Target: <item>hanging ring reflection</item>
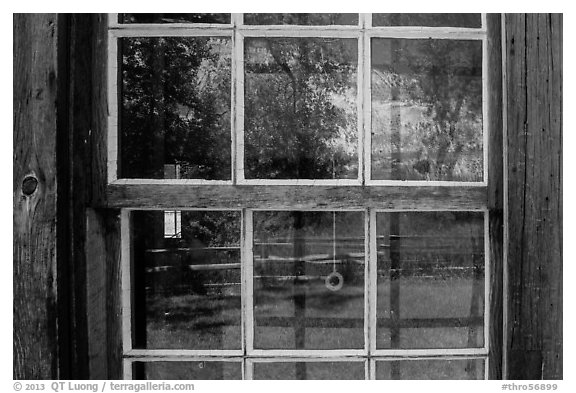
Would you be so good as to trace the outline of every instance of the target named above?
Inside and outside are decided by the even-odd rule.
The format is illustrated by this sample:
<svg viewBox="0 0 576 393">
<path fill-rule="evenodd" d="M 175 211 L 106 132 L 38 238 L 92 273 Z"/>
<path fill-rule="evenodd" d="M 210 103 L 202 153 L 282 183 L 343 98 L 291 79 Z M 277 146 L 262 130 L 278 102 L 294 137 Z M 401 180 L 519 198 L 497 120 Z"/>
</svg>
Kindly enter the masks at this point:
<svg viewBox="0 0 576 393">
<path fill-rule="evenodd" d="M 326 288 L 332 291 L 338 291 L 342 288 L 344 283 L 344 279 L 342 275 L 335 271 L 326 276 L 325 283 Z"/>
</svg>

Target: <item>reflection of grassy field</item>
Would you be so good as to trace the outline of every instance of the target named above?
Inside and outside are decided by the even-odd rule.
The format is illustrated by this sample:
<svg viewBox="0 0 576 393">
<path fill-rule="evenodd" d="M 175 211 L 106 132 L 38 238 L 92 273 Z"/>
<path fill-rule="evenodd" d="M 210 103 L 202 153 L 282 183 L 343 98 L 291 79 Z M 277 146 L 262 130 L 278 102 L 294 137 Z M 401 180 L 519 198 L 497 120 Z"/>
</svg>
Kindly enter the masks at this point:
<svg viewBox="0 0 576 393">
<path fill-rule="evenodd" d="M 483 278 L 476 282 L 471 278 L 452 278 L 444 280 L 427 278 L 403 277 L 400 280 L 399 311 L 398 317 L 406 319 L 422 319 L 463 318 L 475 316 L 482 317 L 483 313 L 483 303 L 484 285 Z M 400 344 L 402 348 L 450 348 L 481 347 L 483 343 L 483 326 L 476 326 L 471 330 L 469 326 L 404 328 L 400 329 Z M 390 304 L 390 280 L 380 279 L 378 286 L 377 313 L 378 317 L 389 317 L 391 309 Z M 377 333 L 377 348 L 392 348 L 389 328 L 378 328 Z M 477 290 L 476 299 L 479 314 L 475 315 L 470 314 L 473 297 L 473 290 Z"/>
<path fill-rule="evenodd" d="M 240 303 L 238 297 L 222 298 L 189 295 L 161 297 L 150 297 L 149 307 L 148 342 L 150 348 L 164 348 L 225 349 L 240 348 Z M 306 327 L 303 331 L 306 349 L 363 348 L 364 344 L 363 316 L 364 312 L 364 284 L 344 286 L 342 290 L 335 293 L 327 290 L 321 282 L 307 284 L 299 293 L 305 294 L 306 301 L 303 316 L 311 320 L 334 321 L 334 326 Z M 400 318 L 457 318 L 470 316 L 473 279 L 460 277 L 443 280 L 403 277 L 400 281 Z M 272 321 L 268 317 L 293 317 L 296 313 L 293 291 L 289 288 L 268 289 L 255 292 L 255 348 L 295 348 L 296 331 L 302 326 L 300 321 L 292 320 L 293 326 L 261 326 L 260 321 Z M 458 348 L 482 345 L 482 326 L 477 326 L 473 333 L 467 325 L 458 327 L 400 328 L 400 345 L 404 348 Z M 483 377 L 481 362 L 414 361 L 399 363 L 400 377 L 408 379 L 414 379 Z M 356 363 L 348 374 L 344 363 L 319 363 L 306 366 L 308 378 L 315 379 L 359 378 L 360 371 L 356 370 Z M 182 365 L 167 362 L 151 366 L 147 376 L 193 377 L 198 372 L 193 365 Z M 255 378 L 267 379 L 278 378 L 282 375 L 286 378 L 296 378 L 295 365 L 266 364 L 255 367 Z M 377 316 L 386 318 L 390 316 L 390 281 L 382 279 L 378 285 Z M 202 368 L 203 378 L 234 377 L 233 365 L 228 364 L 224 367 Z M 377 344 L 379 348 L 391 348 L 390 329 L 382 327 L 377 330 Z M 391 378 L 390 364 L 386 362 L 380 365 L 377 372 L 379 378 Z M 336 327 L 341 321 L 349 327 Z M 483 281 L 480 287 L 483 292 Z"/>
<path fill-rule="evenodd" d="M 362 282 L 351 285 L 345 285 L 340 291 L 334 292 L 327 289 L 321 280 L 297 287 L 279 288 L 256 288 L 254 301 L 255 307 L 254 313 L 255 321 L 255 347 L 266 349 L 274 348 L 279 349 L 356 349 L 364 347 L 363 327 L 364 303 L 364 288 Z M 345 322 L 349 318 L 356 322 L 354 327 L 338 327 L 337 322 Z M 302 329 L 305 322 L 290 318 L 298 315 L 308 320 L 309 327 Z M 304 335 L 304 347 L 298 347 L 296 336 Z M 283 326 L 274 325 L 273 317 L 284 321 Z M 297 303 L 303 305 L 303 309 L 298 311 Z M 295 293 L 300 296 L 294 297 Z M 329 323 L 334 320 L 334 324 Z"/>
<path fill-rule="evenodd" d="M 365 378 L 365 371 L 364 362 L 315 362 L 283 363 L 270 362 L 254 363 L 254 379 L 269 380 L 289 380 L 298 379 L 321 380 L 361 380 Z"/>
<path fill-rule="evenodd" d="M 437 360 L 421 360 L 399 361 L 378 361 L 376 365 L 376 379 L 484 379 L 484 363 L 483 359 Z M 304 362 L 256 362 L 254 364 L 254 379 L 269 380 L 285 380 L 298 379 L 321 380 L 360 380 L 365 378 L 365 367 L 363 361 L 349 362 L 318 361 Z M 218 361 L 187 362 L 177 361 L 161 361 L 157 362 L 135 363 L 133 370 L 133 379 L 215 380 L 219 379 L 228 380 L 242 379 L 241 362 L 237 361 L 222 362 Z"/>
<path fill-rule="evenodd" d="M 377 362 L 376 367 L 376 379 L 406 379 L 410 380 L 447 379 L 457 380 L 462 379 L 484 379 L 484 362 L 482 359 L 460 360 L 429 360 L 422 360 L 400 361 L 395 362 L 383 361 Z M 394 367 L 398 368 L 396 372 L 392 371 Z"/>
<path fill-rule="evenodd" d="M 190 295 L 166 296 L 154 295 L 147 298 L 147 347 L 157 349 L 240 349 L 241 345 L 240 330 L 240 295 L 230 297 Z"/>
<path fill-rule="evenodd" d="M 139 379 L 192 380 L 235 380 L 242 379 L 241 362 L 237 361 L 233 362 L 207 361 L 200 362 L 198 361 L 193 362 L 171 361 L 161 361 L 157 362 L 138 362 L 133 365 L 133 379 Z"/>
<path fill-rule="evenodd" d="M 483 219 L 481 213 L 403 213 L 397 219 L 399 228 L 394 229 L 391 223 L 394 217 L 388 213 L 377 213 L 378 258 L 377 313 L 378 319 L 377 348 L 449 348 L 482 347 L 483 341 L 484 278 L 483 273 Z M 364 306 L 365 296 L 363 240 L 363 215 L 358 213 L 336 217 L 336 251 L 332 242 L 332 217 L 331 213 L 305 218 L 311 222 L 320 221 L 307 235 L 306 242 L 297 242 L 292 234 L 290 215 L 255 214 L 256 223 L 265 221 L 275 235 L 259 242 L 254 249 L 254 337 L 256 349 L 364 349 Z M 164 290 L 147 296 L 147 341 L 150 348 L 240 349 L 240 285 L 236 269 L 234 274 L 193 276 L 177 281 L 182 284 L 194 282 L 198 285 L 173 291 L 167 284 Z M 377 373 L 379 378 L 483 378 L 482 361 L 430 361 L 378 362 Z M 254 378 L 295 378 L 305 376 L 310 379 L 364 378 L 362 363 L 315 362 L 302 366 L 277 362 L 262 364 L 255 362 Z M 344 287 L 334 292 L 325 287 L 324 278 L 335 269 L 344 276 Z M 392 325 L 393 302 L 390 295 L 397 292 L 399 325 Z M 197 379 L 192 370 L 183 365 L 177 372 Z M 228 377 L 216 366 L 209 376 L 215 378 Z M 155 374 L 173 372 L 174 365 L 166 364 Z M 399 267 L 392 269 L 394 251 L 400 254 Z M 397 270 L 399 277 L 396 290 L 390 279 Z M 210 288 L 202 291 L 202 285 Z"/>
</svg>

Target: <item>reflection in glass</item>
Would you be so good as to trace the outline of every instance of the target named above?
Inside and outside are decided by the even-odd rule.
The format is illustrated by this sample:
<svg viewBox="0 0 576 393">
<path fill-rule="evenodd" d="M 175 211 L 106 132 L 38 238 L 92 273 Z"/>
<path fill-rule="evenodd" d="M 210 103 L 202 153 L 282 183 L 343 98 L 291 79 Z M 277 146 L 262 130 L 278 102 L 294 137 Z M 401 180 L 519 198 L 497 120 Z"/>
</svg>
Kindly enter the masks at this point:
<svg viewBox="0 0 576 393">
<path fill-rule="evenodd" d="M 203 14 L 189 14 L 183 13 L 179 14 L 169 13 L 165 14 L 143 13 L 135 14 L 119 14 L 119 19 L 120 23 L 197 23 L 220 24 L 229 24 L 231 20 L 230 14 L 207 13 Z"/>
<path fill-rule="evenodd" d="M 377 319 L 377 348 L 477 348 L 484 346 L 484 303 L 485 299 L 484 222 L 482 212 L 409 212 L 405 213 L 377 213 Z"/>
<path fill-rule="evenodd" d="M 393 180 L 483 181 L 482 83 L 482 41 L 446 40 L 385 39 L 373 38 L 372 43 L 371 84 L 372 100 L 372 179 Z"/>
<path fill-rule="evenodd" d="M 323 179 L 356 178 L 358 173 L 357 86 L 357 40 L 351 39 L 300 38 L 246 38 L 245 44 L 245 175 L 247 179 L 259 178 L 270 179 Z"/>
<path fill-rule="evenodd" d="M 188 178 L 223 180 L 231 179 L 230 83 L 231 77 L 231 43 L 229 38 L 217 37 L 179 38 L 123 38 L 118 41 L 121 58 L 120 114 L 120 178 Z M 178 176 L 174 176 L 174 170 L 166 171 L 166 167 L 177 168 Z"/>
<path fill-rule="evenodd" d="M 254 379 L 259 380 L 361 380 L 365 378 L 365 368 L 363 362 L 316 362 L 311 361 L 307 362 L 260 362 L 254 363 Z"/>
<path fill-rule="evenodd" d="M 152 362 L 133 362 L 133 379 L 136 380 L 238 380 L 242 379 L 241 362 L 203 361 L 156 361 Z"/>
<path fill-rule="evenodd" d="M 439 27 L 456 27 L 481 28 L 481 14 L 465 13 L 446 13 L 440 14 L 436 13 L 421 14 L 413 13 L 391 14 L 380 14 L 376 13 L 372 15 L 372 26 L 416 26 Z"/>
<path fill-rule="evenodd" d="M 481 380 L 485 378 L 484 363 L 484 359 L 454 359 L 450 360 L 436 359 L 428 359 L 424 360 L 381 361 L 376 362 L 376 379 L 383 380 Z"/>
<path fill-rule="evenodd" d="M 240 212 L 181 211 L 181 237 L 169 239 L 164 238 L 164 211 L 133 211 L 132 216 L 132 247 L 134 335 L 134 348 L 163 349 L 241 349 L 240 325 L 241 318 L 240 257 Z"/>
<path fill-rule="evenodd" d="M 289 349 L 348 349 L 364 347 L 364 269 L 365 264 L 364 239 L 364 220 L 362 212 L 261 212 L 254 212 L 254 338 L 255 348 L 264 349 L 274 348 Z M 340 289 L 329 280 L 339 275 Z"/>
<path fill-rule="evenodd" d="M 262 13 L 258 14 L 244 14 L 244 23 L 248 25 L 358 25 L 358 14 L 350 14 L 340 13 L 332 14 L 328 13 L 324 14 L 316 13 L 290 13 L 286 14 L 278 13 Z"/>
</svg>

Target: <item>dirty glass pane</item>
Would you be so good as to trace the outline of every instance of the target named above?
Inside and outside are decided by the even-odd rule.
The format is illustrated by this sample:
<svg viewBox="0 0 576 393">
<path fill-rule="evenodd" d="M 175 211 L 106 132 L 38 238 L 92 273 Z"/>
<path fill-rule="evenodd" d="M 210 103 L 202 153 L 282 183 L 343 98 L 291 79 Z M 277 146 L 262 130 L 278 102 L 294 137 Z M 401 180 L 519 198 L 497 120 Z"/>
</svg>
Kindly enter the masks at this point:
<svg viewBox="0 0 576 393">
<path fill-rule="evenodd" d="M 133 211 L 131 220 L 132 236 L 133 314 L 133 334 L 134 348 L 149 349 L 241 349 L 241 320 L 240 229 L 241 223 L 240 212 L 222 211 L 181 211 L 181 238 L 168 238 L 164 237 L 164 223 L 165 215 L 163 211 Z"/>
<path fill-rule="evenodd" d="M 261 212 L 254 212 L 254 244 L 253 248 L 254 264 L 254 338 L 255 348 L 262 349 L 278 348 L 283 349 L 348 349 L 364 347 L 364 269 L 365 264 L 364 241 L 364 218 L 362 212 Z"/>
<path fill-rule="evenodd" d="M 241 362 L 203 361 L 186 362 L 176 361 L 157 361 L 153 362 L 133 362 L 133 379 L 136 380 L 232 380 L 238 380 L 242 379 Z"/>
<path fill-rule="evenodd" d="M 299 38 L 246 38 L 245 43 L 245 178 L 250 179 L 327 179 L 358 178 L 357 86 L 357 41 L 353 39 Z"/>
<path fill-rule="evenodd" d="M 352 14 L 340 13 L 332 14 L 328 13 L 324 14 L 318 13 L 289 13 L 285 14 L 281 13 L 262 13 L 258 14 L 244 14 L 244 24 L 251 25 L 358 25 L 358 14 Z"/>
<path fill-rule="evenodd" d="M 119 121 L 120 139 L 120 178 L 147 178 L 158 179 L 167 178 L 227 180 L 231 178 L 230 84 L 231 76 L 231 42 L 229 38 L 216 37 L 183 38 L 162 37 L 158 38 L 123 38 L 118 41 L 121 60 L 120 87 L 120 117 Z M 166 172 L 166 167 L 173 169 Z"/>
<path fill-rule="evenodd" d="M 409 212 L 405 213 L 377 213 L 377 348 L 478 348 L 484 345 L 485 258 L 484 251 L 484 221 L 482 212 Z"/>
<path fill-rule="evenodd" d="M 482 81 L 482 42 L 477 40 L 425 40 L 373 38 L 372 42 L 371 77 L 372 105 L 372 179 L 391 180 L 472 181 L 478 182 L 483 180 Z"/>
<path fill-rule="evenodd" d="M 481 380 L 485 378 L 484 359 L 457 359 L 453 360 L 429 359 L 424 360 L 381 361 L 376 362 L 376 379 L 385 380 Z"/>
<path fill-rule="evenodd" d="M 372 15 L 372 26 L 416 26 L 439 27 L 458 27 L 481 28 L 481 14 L 467 13 L 446 13 L 440 14 L 436 13 L 420 14 L 413 13 L 393 14 L 382 14 L 376 13 Z"/>
<path fill-rule="evenodd" d="M 259 380 L 361 380 L 365 379 L 365 367 L 363 362 L 311 362 L 259 362 L 254 364 L 254 379 Z"/>
<path fill-rule="evenodd" d="M 158 14 L 152 13 L 137 13 L 135 14 L 119 14 L 119 22 L 122 23 L 196 23 L 225 24 L 229 24 L 231 20 L 230 14 L 207 13 L 201 14 L 189 14 L 183 13 L 179 14 L 175 13 Z"/>
</svg>

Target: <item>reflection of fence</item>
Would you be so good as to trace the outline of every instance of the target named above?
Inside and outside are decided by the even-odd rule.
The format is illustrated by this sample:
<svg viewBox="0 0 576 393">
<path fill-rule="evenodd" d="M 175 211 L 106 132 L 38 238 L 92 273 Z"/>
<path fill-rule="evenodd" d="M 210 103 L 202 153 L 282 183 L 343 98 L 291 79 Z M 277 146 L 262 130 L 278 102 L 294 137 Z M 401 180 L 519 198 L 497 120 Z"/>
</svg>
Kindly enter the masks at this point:
<svg viewBox="0 0 576 393">
<path fill-rule="evenodd" d="M 450 335 L 457 334 L 461 337 L 458 345 L 475 348 L 481 345 L 480 334 L 485 321 L 482 305 L 484 301 L 484 258 L 483 239 L 472 239 L 468 236 L 446 238 L 442 236 L 386 236 L 377 237 L 377 275 L 384 280 L 389 291 L 386 295 L 385 313 L 376 316 L 376 325 L 385 336 L 391 349 L 406 348 L 406 342 L 400 336 L 408 329 L 442 329 L 441 346 L 450 342 Z M 307 303 L 317 297 L 333 296 L 327 289 L 322 292 L 324 279 L 335 269 L 341 273 L 348 268 L 345 284 L 364 289 L 366 255 L 364 237 L 337 238 L 337 248 L 333 238 L 300 239 L 259 239 L 254 242 L 253 252 L 255 300 L 268 303 L 289 301 L 293 308 L 293 315 L 255 314 L 256 327 L 284 328 L 294 330 L 295 349 L 306 349 L 306 329 L 364 329 L 365 317 L 347 316 L 337 311 L 341 303 L 327 302 L 334 310 L 334 316 L 314 317 L 305 312 Z M 145 252 L 153 259 L 147 259 L 149 284 L 153 284 L 161 274 L 172 274 L 172 279 L 191 292 L 206 296 L 207 301 L 217 298 L 236 302 L 240 293 L 240 247 L 197 247 L 192 248 L 152 249 Z M 414 314 L 405 317 L 400 314 L 400 289 L 410 291 L 400 283 L 402 277 L 435 280 L 466 279 L 466 298 L 470 297 L 469 311 L 460 317 L 449 317 L 440 311 L 433 317 L 413 318 Z M 165 289 L 156 288 L 156 294 L 166 297 L 174 293 L 174 281 L 167 280 Z M 338 294 L 343 301 L 354 296 L 367 296 L 363 293 L 352 294 L 344 292 Z M 451 299 L 446 299 L 438 309 L 445 310 Z M 434 289 L 430 289 L 430 296 L 435 297 Z M 235 288 L 231 292 L 224 288 Z M 184 270 L 193 274 L 187 276 Z M 197 289 L 203 287 L 203 292 Z"/>
<path fill-rule="evenodd" d="M 255 239 L 254 244 L 254 280 L 265 280 L 267 286 L 276 282 L 281 285 L 291 281 L 307 282 L 317 280 L 324 280 L 330 272 L 329 268 L 346 269 L 346 282 L 354 281 L 358 278 L 363 278 L 365 258 L 363 237 L 318 237 L 311 239 L 305 239 L 305 255 L 293 255 L 294 242 L 303 239 Z M 485 265 L 471 262 L 483 257 L 483 250 L 471 250 L 468 242 L 467 247 L 462 247 L 462 240 L 470 240 L 470 236 L 450 236 L 426 235 L 410 236 L 388 235 L 377 237 L 377 254 L 378 264 L 377 273 L 379 277 L 417 276 L 422 278 L 471 277 L 483 272 Z M 163 274 L 168 276 L 173 275 L 172 280 L 180 281 L 180 285 L 171 285 L 169 276 L 158 280 L 161 287 L 163 281 L 167 289 L 186 286 L 179 273 L 188 272 L 206 273 L 217 272 L 221 274 L 240 269 L 240 246 L 213 246 L 209 247 L 189 247 L 154 249 L 147 249 L 146 273 L 158 276 Z M 206 281 L 193 286 L 222 287 L 240 285 L 239 274 L 237 283 L 219 276 L 217 283 L 207 277 L 195 277 Z M 305 271 L 294 274 L 294 264 L 301 264 Z M 345 250 L 334 255 L 332 248 L 336 241 L 337 249 Z M 392 258 L 398 258 L 398 254 L 402 255 L 398 263 L 392 264 Z M 421 244 L 409 244 L 416 240 Z M 329 251 L 315 254 L 314 251 Z"/>
</svg>

